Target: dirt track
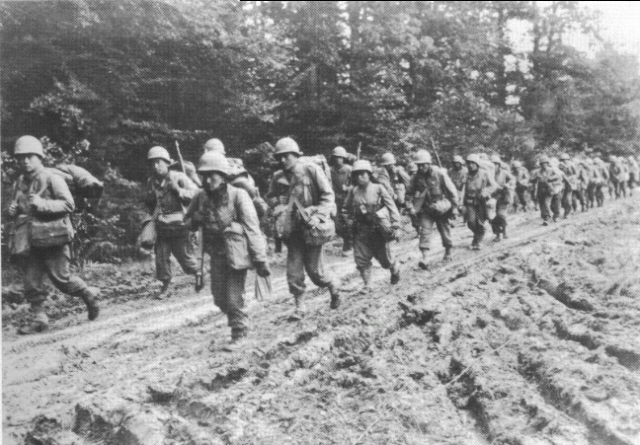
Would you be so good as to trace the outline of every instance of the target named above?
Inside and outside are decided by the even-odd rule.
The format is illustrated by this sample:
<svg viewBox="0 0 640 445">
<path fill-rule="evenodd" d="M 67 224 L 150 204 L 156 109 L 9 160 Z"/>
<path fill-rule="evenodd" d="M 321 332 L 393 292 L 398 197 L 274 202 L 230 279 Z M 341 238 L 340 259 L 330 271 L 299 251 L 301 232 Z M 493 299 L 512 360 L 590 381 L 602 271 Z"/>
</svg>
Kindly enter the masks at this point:
<svg viewBox="0 0 640 445">
<path fill-rule="evenodd" d="M 133 444 L 284 443 L 619 444 L 639 444 L 640 440 L 640 204 L 635 196 L 542 228 L 536 213 L 511 216 L 511 238 L 499 244 L 489 242 L 482 252 L 469 251 L 470 236 L 466 228 L 455 229 L 454 240 L 459 246 L 451 263 L 439 264 L 440 249 L 434 249 L 434 270 L 425 273 L 416 269 L 416 241 L 405 241 L 395 247 L 403 263 L 403 281 L 396 287 L 389 286 L 387 271 L 375 270 L 376 289 L 369 295 L 359 295 L 352 259 L 333 259 L 331 267 L 343 277 L 344 303 L 338 312 L 329 310 L 326 293 L 312 293 L 309 316 L 300 324 L 286 321 L 292 306 L 282 277 L 274 279 L 275 296 L 268 303 L 250 300 L 252 331 L 248 350 L 232 354 L 219 351 L 229 335 L 224 319 L 213 307 L 210 296 L 176 296 L 160 305 L 147 299 L 151 277 L 137 280 L 139 298 L 102 301 L 105 308 L 98 322 L 84 323 L 84 315 L 61 315 L 56 330 L 36 337 L 16 338 L 4 325 L 3 360 L 3 443 L 82 443 Z M 213 352 L 208 349 L 211 339 L 217 340 Z"/>
</svg>

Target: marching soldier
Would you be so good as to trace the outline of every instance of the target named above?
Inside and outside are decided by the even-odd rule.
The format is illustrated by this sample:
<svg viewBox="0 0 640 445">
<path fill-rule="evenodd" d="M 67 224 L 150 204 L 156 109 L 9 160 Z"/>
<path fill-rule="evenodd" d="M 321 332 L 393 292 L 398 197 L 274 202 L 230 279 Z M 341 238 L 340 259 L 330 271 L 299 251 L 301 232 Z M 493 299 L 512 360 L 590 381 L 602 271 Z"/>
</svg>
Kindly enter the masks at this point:
<svg viewBox="0 0 640 445">
<path fill-rule="evenodd" d="M 495 178 L 496 188 L 493 194 L 496 200 L 496 216 L 491 222 L 492 230 L 496 236 L 495 241 L 500 241 L 502 237 L 506 239 L 507 237 L 506 229 L 507 225 L 507 219 L 506 219 L 508 208 L 510 204 L 512 192 L 515 188 L 515 181 L 513 177 L 501 160 L 498 155 L 493 155 L 491 159 L 495 166 Z"/>
<path fill-rule="evenodd" d="M 630 197 L 633 195 L 633 191 L 638 183 L 640 174 L 640 168 L 633 156 L 628 156 L 627 161 L 627 165 L 629 169 L 629 180 L 628 185 Z"/>
<path fill-rule="evenodd" d="M 391 239 L 387 239 L 379 230 L 376 212 L 385 206 L 388 212 L 390 228 L 394 230 L 396 239 L 400 223 L 400 216 L 396 206 L 391 197 L 383 186 L 372 182 L 372 168 L 370 162 L 365 160 L 359 160 L 354 163 L 352 173 L 354 186 L 350 191 L 341 210 L 346 221 L 353 227 L 354 235 L 354 255 L 356 264 L 364 283 L 364 292 L 368 292 L 370 288 L 371 272 L 371 259 L 375 257 L 382 267 L 391 271 L 391 284 L 397 284 L 400 279 L 400 273 L 398 265 L 391 252 L 390 245 Z"/>
<path fill-rule="evenodd" d="M 171 255 L 174 255 L 185 273 L 195 275 L 197 271 L 197 262 L 194 251 L 195 247 L 188 228 L 184 223 L 185 206 L 189 204 L 198 188 L 184 173 L 169 169 L 172 161 L 166 149 L 160 146 L 154 146 L 149 151 L 147 157 L 152 173 L 148 182 L 149 192 L 146 199 L 146 203 L 152 214 L 157 228 L 157 239 L 155 245 L 156 276 L 162 283 L 162 288 L 155 298 L 159 299 L 168 298 L 171 294 L 172 273 L 171 268 Z"/>
<path fill-rule="evenodd" d="M 464 194 L 464 186 L 465 186 L 468 173 L 468 170 L 464 164 L 464 161 L 462 157 L 456 154 L 453 158 L 453 167 L 449 171 L 449 176 L 456 188 L 459 197 L 462 197 Z M 458 210 L 461 211 L 462 209 L 462 202 L 460 202 Z"/>
<path fill-rule="evenodd" d="M 13 228 L 10 241 L 10 253 L 17 256 L 24 281 L 24 297 L 30 304 L 33 317 L 31 323 L 18 329 L 18 333 L 25 335 L 45 331 L 50 325 L 44 306 L 48 293 L 44 279 L 46 274 L 58 290 L 66 294 L 81 298 L 87 307 L 89 320 L 95 320 L 99 314 L 99 308 L 95 296 L 84 281 L 70 273 L 70 244 L 74 235 L 69 216 L 74 209 L 74 200 L 64 179 L 48 171 L 43 165 L 44 153 L 41 142 L 33 136 L 22 136 L 16 141 L 14 152 L 21 174 L 14 185 L 14 194 L 7 213 L 13 220 Z M 49 235 L 56 232 L 54 239 L 38 239 L 36 225 Z"/>
<path fill-rule="evenodd" d="M 412 178 L 407 191 L 407 196 L 412 199 L 407 200 L 407 208 L 411 216 L 417 216 L 419 227 L 419 247 L 422 255 L 418 267 L 428 270 L 428 252 L 430 248 L 430 241 L 434 226 L 436 226 L 440 234 L 445 251 L 444 260 L 450 259 L 452 244 L 448 219 L 457 213 L 458 198 L 457 191 L 455 186 L 445 171 L 433 165 L 430 153 L 425 150 L 419 150 L 414 157 L 414 161 L 418 166 L 418 173 Z"/>
<path fill-rule="evenodd" d="M 513 162 L 513 171 L 516 183 L 515 189 L 516 195 L 516 199 L 514 199 L 513 208 L 516 212 L 519 204 L 524 212 L 528 210 L 527 208 L 528 200 L 526 196 L 530 188 L 530 175 L 526 168 L 523 165 L 521 161 L 517 160 Z"/>
<path fill-rule="evenodd" d="M 393 198 L 398 208 L 404 208 L 406 199 L 406 190 L 411 179 L 403 167 L 396 165 L 396 160 L 393 154 L 389 152 L 382 154 L 381 163 L 382 168 L 377 178 L 378 182 L 384 185 L 387 190 Z"/>
<path fill-rule="evenodd" d="M 338 146 L 333 151 L 331 158 L 332 163 L 331 172 L 331 177 L 336 203 L 337 209 L 341 210 L 347 196 L 351 187 L 351 177 L 352 167 L 345 162 L 349 155 L 343 147 Z M 336 233 L 343 238 L 343 255 L 346 255 L 352 248 L 351 234 L 346 225 L 341 211 L 336 217 Z"/>
<path fill-rule="evenodd" d="M 215 305 L 228 317 L 228 324 L 231 329 L 231 344 L 227 347 L 232 350 L 239 348 L 242 340 L 246 338 L 248 330 L 243 296 L 248 268 L 255 267 L 258 276 L 266 277 L 271 274 L 267 265 L 266 240 L 260 229 L 258 216 L 249 194 L 244 190 L 228 183 L 230 168 L 227 160 L 221 153 L 207 152 L 198 161 L 198 172 L 203 178 L 203 190 L 199 190 L 193 198 L 185 216 L 185 223 L 192 231 L 202 226 L 204 246 L 210 257 L 211 288 Z M 230 243 L 237 247 L 231 249 Z"/>
<path fill-rule="evenodd" d="M 480 250 L 480 244 L 484 238 L 485 230 L 484 224 L 487 218 L 486 205 L 486 201 L 490 199 L 496 188 L 495 181 L 490 177 L 488 171 L 480 168 L 482 161 L 478 154 L 470 154 L 466 160 L 468 171 L 467 181 L 465 185 L 465 193 L 463 199 L 466 214 L 465 217 L 468 227 L 473 233 L 473 240 L 471 246 L 472 250 Z"/>
<path fill-rule="evenodd" d="M 561 201 L 564 212 L 564 218 L 567 218 L 570 213 L 573 209 L 573 203 L 574 199 L 578 199 L 574 195 L 578 189 L 578 177 L 579 173 L 577 167 L 571 162 L 570 157 L 567 153 L 563 153 L 560 157 L 559 169 L 564 175 L 564 189 Z"/>
<path fill-rule="evenodd" d="M 563 174 L 557 167 L 553 165 L 549 157 L 544 155 L 540 157 L 540 171 L 538 175 L 537 186 L 537 196 L 543 221 L 543 225 L 548 225 L 552 212 L 553 214 L 553 221 L 556 222 L 560 214 L 560 208 L 564 184 Z"/>
<path fill-rule="evenodd" d="M 311 245 L 306 242 L 304 236 L 304 222 L 300 217 L 300 211 L 311 206 L 317 207 L 318 212 L 327 217 L 335 214 L 335 199 L 331 184 L 322 170 L 317 164 L 299 162 L 298 158 L 302 154 L 296 142 L 292 138 L 286 137 L 277 141 L 275 156 L 283 169 L 274 173 L 267 196 L 271 205 L 275 206 L 280 200 L 277 193 L 279 180 L 283 179 L 290 185 L 283 199 L 287 204 L 285 221 L 289 221 L 285 242 L 288 248 L 287 267 L 287 278 L 290 292 L 294 297 L 296 309 L 290 320 L 300 320 L 305 311 L 303 296 L 305 289 L 305 269 L 314 284 L 322 288 L 328 288 L 331 296 L 331 309 L 337 309 L 341 303 L 337 279 L 323 269 L 323 245 Z"/>
</svg>

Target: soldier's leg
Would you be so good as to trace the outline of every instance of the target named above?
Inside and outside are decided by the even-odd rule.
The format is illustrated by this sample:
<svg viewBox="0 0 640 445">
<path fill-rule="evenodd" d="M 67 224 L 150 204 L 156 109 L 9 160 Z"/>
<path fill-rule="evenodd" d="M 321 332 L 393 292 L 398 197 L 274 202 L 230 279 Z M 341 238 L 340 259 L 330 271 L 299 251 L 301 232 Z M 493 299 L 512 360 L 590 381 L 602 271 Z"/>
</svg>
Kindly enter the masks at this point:
<svg viewBox="0 0 640 445">
<path fill-rule="evenodd" d="M 478 246 L 481 239 L 484 235 L 484 231 L 478 240 L 480 230 L 478 222 L 478 209 L 476 205 L 472 204 L 466 204 L 466 215 L 467 227 L 472 231 L 473 235 L 473 239 L 471 247 L 474 248 Z M 481 228 L 484 229 L 484 227 Z"/>
<path fill-rule="evenodd" d="M 435 220 L 436 226 L 441 238 L 442 244 L 446 251 L 452 249 L 451 227 L 448 222 L 448 218 L 444 217 L 440 217 Z"/>
<path fill-rule="evenodd" d="M 421 259 L 418 264 L 420 268 L 427 269 L 428 267 L 428 260 L 427 258 L 430 247 L 431 236 L 433 231 L 436 224 L 434 219 L 430 216 L 423 212 L 421 212 L 419 216 L 419 248 L 421 252 Z"/>
<path fill-rule="evenodd" d="M 551 202 L 551 210 L 553 214 L 553 221 L 555 222 L 559 218 L 561 209 L 561 199 L 562 193 L 557 193 L 552 195 Z"/>
<path fill-rule="evenodd" d="M 154 248 L 155 252 L 156 274 L 157 279 L 165 283 L 170 282 L 172 278 L 171 267 L 171 247 L 170 240 L 166 238 L 158 236 Z"/>
<path fill-rule="evenodd" d="M 223 313 L 228 314 L 228 296 L 227 292 L 228 286 L 228 279 L 226 255 L 218 253 L 214 253 L 210 255 L 210 282 L 214 303 Z"/>
<path fill-rule="evenodd" d="M 171 251 L 177 260 L 184 272 L 189 275 L 195 275 L 198 269 L 198 264 L 195 253 L 195 246 L 189 232 L 185 231 L 184 235 L 176 236 L 170 240 L 170 245 Z"/>
<path fill-rule="evenodd" d="M 372 241 L 374 256 L 381 266 L 382 268 L 390 270 L 390 284 L 397 284 L 400 280 L 400 271 L 399 266 L 391 250 L 390 242 L 385 241 L 382 237 L 374 236 Z"/>
<path fill-rule="evenodd" d="M 80 277 L 71 275 L 70 270 L 70 245 L 61 246 L 42 249 L 42 254 L 48 275 L 54 285 L 62 292 L 69 295 L 81 298 L 87 307 L 89 320 L 94 320 L 99 315 L 99 309 L 96 301 L 96 297 L 86 284 Z"/>
<path fill-rule="evenodd" d="M 297 303 L 306 290 L 305 289 L 304 261 L 305 243 L 301 233 L 293 233 L 287 241 L 287 279 L 290 293 L 294 296 Z"/>
<path fill-rule="evenodd" d="M 29 325 L 23 326 L 18 329 L 18 333 L 26 335 L 44 331 L 49 327 L 48 318 L 44 309 L 44 303 L 46 300 L 48 292 L 44 279 L 46 272 L 46 267 L 44 264 L 43 258 L 32 250 L 27 256 L 21 258 L 19 263 L 21 271 L 23 275 L 24 291 L 24 297 L 30 304 L 33 316 L 32 321 Z"/>
<path fill-rule="evenodd" d="M 369 241 L 370 237 L 362 231 L 358 231 L 354 239 L 354 258 L 357 268 L 360 273 L 363 280 L 365 289 L 363 289 L 365 292 L 369 290 L 371 274 L 371 260 L 374 253 Z"/>
<path fill-rule="evenodd" d="M 544 223 L 548 223 L 551 217 L 551 208 L 550 210 L 552 198 L 553 197 L 549 194 L 539 196 L 539 205 L 542 219 Z"/>
<path fill-rule="evenodd" d="M 227 267 L 226 273 L 227 277 L 226 283 L 227 307 L 228 324 L 232 332 L 232 339 L 237 340 L 242 337 L 246 336 L 248 328 L 247 324 L 248 316 L 244 308 L 245 304 L 243 295 L 244 294 L 247 272 L 247 270 L 235 270 Z"/>
<path fill-rule="evenodd" d="M 562 207 L 564 211 L 564 217 L 567 218 L 571 211 L 571 197 L 572 191 L 570 190 L 565 190 L 562 194 L 561 201 Z"/>
<path fill-rule="evenodd" d="M 305 269 L 311 280 L 317 286 L 321 288 L 328 288 L 331 298 L 330 308 L 337 309 L 341 304 L 338 286 L 338 282 L 335 277 L 324 269 L 324 259 L 323 246 L 311 246 L 307 245 L 305 248 L 304 257 Z"/>
</svg>

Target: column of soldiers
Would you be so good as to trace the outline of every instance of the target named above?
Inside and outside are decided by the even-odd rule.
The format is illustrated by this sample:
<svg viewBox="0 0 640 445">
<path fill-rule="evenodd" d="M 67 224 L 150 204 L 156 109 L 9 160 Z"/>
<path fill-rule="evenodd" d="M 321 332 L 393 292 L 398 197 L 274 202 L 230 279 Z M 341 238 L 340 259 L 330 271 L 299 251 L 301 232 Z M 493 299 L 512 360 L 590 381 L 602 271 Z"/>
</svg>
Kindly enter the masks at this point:
<svg viewBox="0 0 640 445">
<path fill-rule="evenodd" d="M 486 230 L 485 223 L 488 219 L 497 242 L 507 237 L 508 212 L 529 211 L 531 202 L 538 208 L 544 225 L 603 204 L 606 194 L 617 199 L 632 193 L 640 177 L 637 160 L 610 155 L 608 163 L 599 158 L 541 155 L 530 173 L 519 159 L 507 164 L 497 154 L 490 157 L 482 152 L 453 157 L 450 171 L 435 165 L 428 150 L 417 150 L 408 166 L 409 174 L 398 164 L 392 153 L 384 153 L 378 169 L 367 160 L 356 160 L 351 167 L 347 161 L 353 158 L 342 146 L 332 151 L 330 172 L 304 158 L 296 141 L 286 136 L 275 143 L 275 157 L 279 168 L 273 174 L 264 200 L 241 160 L 227 157 L 223 143 L 218 139 L 207 140 L 197 166 L 187 162 L 179 172 L 165 147 L 155 146 L 146 153 L 150 174 L 145 202 L 156 228 L 155 254 L 156 276 L 162 285 L 155 298 L 166 299 L 172 294 L 172 254 L 186 274 L 197 276 L 199 272 L 196 243 L 210 257 L 210 281 L 214 303 L 227 317 L 232 339 L 225 348 L 233 351 L 241 346 L 248 333 L 248 318 L 243 297 L 248 269 L 253 269 L 259 277 L 268 277 L 267 240 L 259 225 L 270 207 L 276 216 L 277 231 L 287 247 L 286 277 L 294 305 L 291 322 L 305 317 L 305 272 L 316 286 L 329 290 L 329 308 L 336 310 L 342 305 L 338 279 L 324 267 L 324 244 L 314 239 L 310 227 L 330 219 L 336 221 L 338 235 L 343 239 L 343 255 L 352 252 L 363 282 L 362 294 L 370 291 L 372 258 L 390 272 L 390 284 L 400 282 L 400 267 L 391 250 L 391 242 L 400 238 L 401 211 L 409 216 L 418 233 L 419 267 L 428 271 L 432 232 L 438 230 L 447 260 L 452 256 L 451 225 L 459 213 L 472 234 L 471 250 L 480 250 Z M 14 229 L 33 219 L 48 221 L 67 218 L 75 205 L 65 181 L 47 172 L 43 165 L 44 152 L 38 139 L 24 135 L 15 143 L 15 155 L 22 173 L 14 187 L 14 196 L 7 213 L 14 219 Z M 46 330 L 49 322 L 43 306 L 47 293 L 42 279 L 46 273 L 60 291 L 83 299 L 91 321 L 99 315 L 96 297 L 82 280 L 70 275 L 68 242 L 57 245 L 27 248 L 20 256 L 26 299 L 32 304 L 32 322 L 18 331 L 24 335 Z M 13 238 L 19 241 L 19 229 Z"/>
</svg>

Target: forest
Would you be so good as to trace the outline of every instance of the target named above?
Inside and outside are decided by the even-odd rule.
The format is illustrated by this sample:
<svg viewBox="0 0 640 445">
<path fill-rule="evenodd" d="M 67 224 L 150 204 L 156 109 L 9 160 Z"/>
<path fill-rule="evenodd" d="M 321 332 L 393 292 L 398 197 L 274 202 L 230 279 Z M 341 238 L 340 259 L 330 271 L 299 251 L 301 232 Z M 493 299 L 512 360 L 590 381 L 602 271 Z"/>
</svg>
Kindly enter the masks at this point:
<svg viewBox="0 0 640 445">
<path fill-rule="evenodd" d="M 0 4 L 2 150 L 6 182 L 14 140 L 24 133 L 46 138 L 50 162 L 69 160 L 88 167 L 96 176 L 115 169 L 127 180 L 145 180 L 145 152 L 153 145 L 162 144 L 173 152 L 177 140 L 187 160 L 197 161 L 203 141 L 216 136 L 224 141 L 231 156 L 241 156 L 263 187 L 267 176 L 268 143 L 288 134 L 298 140 L 305 154 L 326 153 L 338 144 L 353 152 L 361 144 L 363 156 L 374 159 L 387 150 L 403 161 L 417 148 L 433 149 L 432 139 L 443 159 L 477 149 L 530 160 L 536 152 L 562 150 L 626 154 L 637 153 L 640 91 L 638 59 L 619 52 L 600 36 L 599 15 L 573 1 L 536 2 L 520 1 L 308 1 L 162 0 L 7 1 Z M 590 43 L 589 55 L 568 43 L 577 35 Z"/>
</svg>

